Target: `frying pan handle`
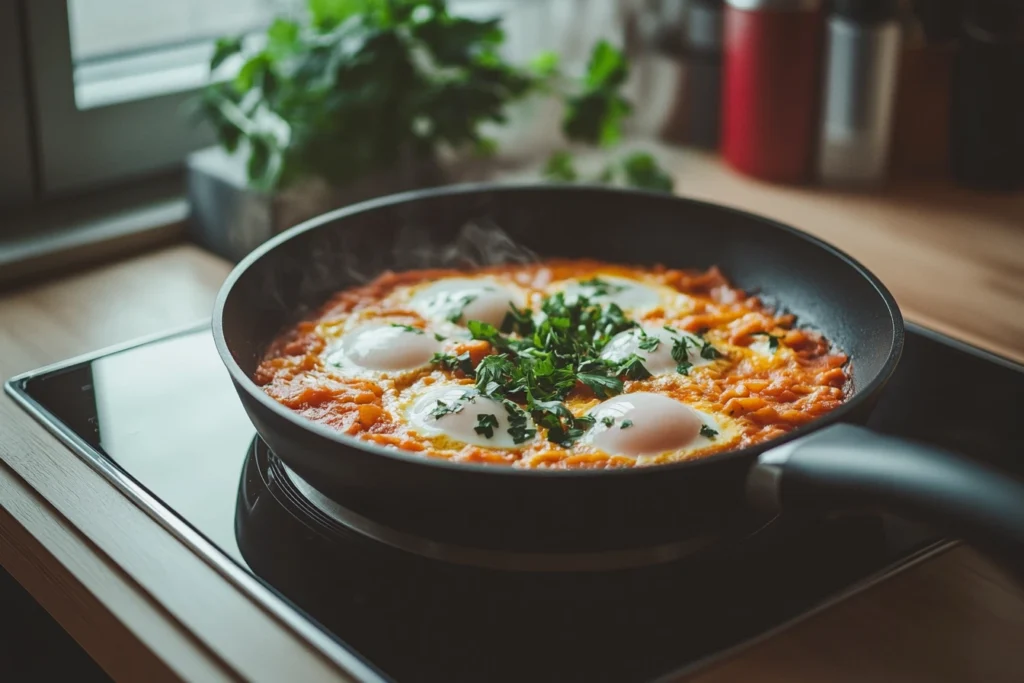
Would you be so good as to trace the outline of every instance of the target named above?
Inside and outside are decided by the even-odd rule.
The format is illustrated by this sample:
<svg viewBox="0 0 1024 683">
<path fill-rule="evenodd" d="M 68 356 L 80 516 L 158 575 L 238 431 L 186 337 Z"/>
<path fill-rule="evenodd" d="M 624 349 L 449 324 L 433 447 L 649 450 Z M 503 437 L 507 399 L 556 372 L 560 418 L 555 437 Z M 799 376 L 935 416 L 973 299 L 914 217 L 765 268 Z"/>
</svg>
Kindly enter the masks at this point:
<svg viewBox="0 0 1024 683">
<path fill-rule="evenodd" d="M 930 524 L 981 549 L 1009 570 L 1020 581 L 1024 581 L 1024 484 L 969 459 L 932 447 L 886 436 L 864 428 L 845 424 L 827 427 L 808 436 L 762 453 L 747 479 L 748 498 L 756 506 L 774 511 L 817 511 L 847 509 L 882 510 Z"/>
</svg>

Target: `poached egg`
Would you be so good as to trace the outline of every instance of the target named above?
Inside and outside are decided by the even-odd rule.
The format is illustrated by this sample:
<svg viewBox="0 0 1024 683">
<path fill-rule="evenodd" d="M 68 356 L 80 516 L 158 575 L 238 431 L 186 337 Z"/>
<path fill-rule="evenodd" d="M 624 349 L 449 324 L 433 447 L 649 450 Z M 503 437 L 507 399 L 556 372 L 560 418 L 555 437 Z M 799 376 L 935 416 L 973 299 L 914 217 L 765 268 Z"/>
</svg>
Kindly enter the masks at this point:
<svg viewBox="0 0 1024 683">
<path fill-rule="evenodd" d="M 644 366 L 651 375 L 676 374 L 680 362 L 676 357 L 684 358 L 693 368 L 713 363 L 715 359 L 711 352 L 705 351 L 707 342 L 696 335 L 674 328 L 670 330 L 658 325 L 644 325 L 620 333 L 612 338 L 601 352 L 601 358 L 611 361 L 621 361 L 634 354 L 640 357 Z"/>
<path fill-rule="evenodd" d="M 611 455 L 624 455 L 640 460 L 669 453 L 682 453 L 698 451 L 711 446 L 716 439 L 733 440 L 736 429 L 733 425 L 696 410 L 682 402 L 666 395 L 649 392 L 637 392 L 613 397 L 593 407 L 588 414 L 595 419 L 595 424 L 584 437 L 583 442 Z"/>
<path fill-rule="evenodd" d="M 350 376 L 385 375 L 407 372 L 427 366 L 435 353 L 439 352 L 442 346 L 432 333 L 421 328 L 390 322 L 375 322 L 362 325 L 346 331 L 327 349 L 324 358 L 325 362 L 342 375 Z"/>
<path fill-rule="evenodd" d="M 501 402 L 481 394 L 471 385 L 443 384 L 434 385 L 419 393 L 404 410 L 409 422 L 417 431 L 447 446 L 469 444 L 493 448 L 512 449 L 525 446 L 532 438 L 521 439 L 518 443 L 514 437 L 513 418 Z M 526 413 L 520 412 L 520 427 L 528 432 L 535 429 L 532 419 Z"/>
</svg>

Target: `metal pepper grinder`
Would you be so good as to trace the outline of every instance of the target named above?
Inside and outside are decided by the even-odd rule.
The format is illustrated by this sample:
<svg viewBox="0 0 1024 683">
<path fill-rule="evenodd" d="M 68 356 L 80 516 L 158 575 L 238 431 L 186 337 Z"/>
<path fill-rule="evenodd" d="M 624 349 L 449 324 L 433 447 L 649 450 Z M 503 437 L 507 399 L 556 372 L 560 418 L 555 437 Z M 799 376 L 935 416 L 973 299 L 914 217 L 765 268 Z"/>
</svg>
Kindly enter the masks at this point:
<svg viewBox="0 0 1024 683">
<path fill-rule="evenodd" d="M 822 99 L 822 115 L 818 155 L 818 174 L 823 183 L 836 185 L 874 185 L 885 178 L 888 163 L 901 43 L 901 29 L 898 20 L 899 0 L 834 0 L 827 26 L 825 76 Z"/>
<path fill-rule="evenodd" d="M 705 149 L 716 149 L 720 138 L 723 22 L 724 13 L 721 0 L 693 0 L 690 6 L 684 39 L 685 56 L 687 71 L 684 99 L 686 104 L 684 116 L 687 143 Z"/>
</svg>

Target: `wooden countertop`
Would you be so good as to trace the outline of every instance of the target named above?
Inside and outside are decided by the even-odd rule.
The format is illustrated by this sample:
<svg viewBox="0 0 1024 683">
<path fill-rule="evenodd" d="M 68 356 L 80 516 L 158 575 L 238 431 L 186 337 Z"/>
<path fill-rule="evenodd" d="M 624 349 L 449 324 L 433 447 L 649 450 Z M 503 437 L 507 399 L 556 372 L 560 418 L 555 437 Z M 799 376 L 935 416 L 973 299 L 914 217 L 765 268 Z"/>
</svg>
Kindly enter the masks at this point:
<svg viewBox="0 0 1024 683">
<path fill-rule="evenodd" d="M 117 680 L 340 680 L 346 675 L 207 565 L 3 397 L 0 411 L 0 561 Z M 739 177 L 705 155 L 673 150 L 666 153 L 682 194 L 741 207 L 785 221 L 825 238 L 864 262 L 891 288 L 908 318 L 1019 360 L 1024 360 L 1024 196 L 986 196 L 937 184 L 900 185 L 874 196 L 772 186 Z M 760 643 L 692 679 L 704 683 L 740 681 L 1018 681 L 1024 669 L 1024 593 L 971 550 L 958 547 Z M 141 335 L 160 331 L 205 317 L 229 264 L 192 246 L 179 245 L 0 296 L 0 378 Z"/>
</svg>

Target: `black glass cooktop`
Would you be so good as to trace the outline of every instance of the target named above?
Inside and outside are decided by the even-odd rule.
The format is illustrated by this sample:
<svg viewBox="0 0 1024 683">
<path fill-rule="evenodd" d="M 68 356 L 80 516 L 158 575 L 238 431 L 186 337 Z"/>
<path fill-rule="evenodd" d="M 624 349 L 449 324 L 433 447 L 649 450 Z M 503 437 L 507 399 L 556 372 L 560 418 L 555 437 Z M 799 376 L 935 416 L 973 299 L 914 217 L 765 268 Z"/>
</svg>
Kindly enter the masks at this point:
<svg viewBox="0 0 1024 683">
<path fill-rule="evenodd" d="M 344 524 L 333 505 L 291 474 L 257 439 L 216 353 L 210 333 L 204 326 L 47 368 L 12 380 L 6 388 L 31 412 L 161 522 L 361 680 L 439 680 L 643 681 L 684 674 L 949 545 L 927 528 L 889 517 L 843 516 L 778 525 L 745 541 L 653 566 L 619 570 L 540 572 L 485 568 L 419 555 L 367 538 Z M 1024 424 L 1015 413 L 1024 392 L 1024 367 L 912 326 L 903 360 L 871 419 L 873 428 L 930 442 L 1021 472 L 1024 466 L 1008 458 L 1024 440 Z"/>
</svg>

